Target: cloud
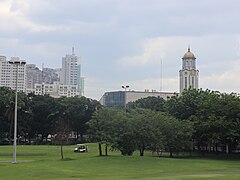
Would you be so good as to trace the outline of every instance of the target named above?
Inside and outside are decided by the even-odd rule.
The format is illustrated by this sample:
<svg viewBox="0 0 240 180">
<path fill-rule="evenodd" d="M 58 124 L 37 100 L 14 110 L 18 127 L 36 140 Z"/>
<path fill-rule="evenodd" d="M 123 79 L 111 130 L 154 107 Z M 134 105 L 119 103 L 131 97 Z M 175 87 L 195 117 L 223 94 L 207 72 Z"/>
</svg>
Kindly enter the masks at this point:
<svg viewBox="0 0 240 180">
<path fill-rule="evenodd" d="M 30 32 L 51 32 L 59 30 L 67 29 L 66 27 L 54 25 L 47 25 L 41 24 L 31 21 L 27 15 L 28 10 L 31 8 L 30 5 L 30 1 L 28 0 L 21 1 L 11 0 L 3 0 L 0 4 L 0 18 L 1 24 L 3 24 L 0 31 L 5 32 L 3 31 L 17 32 L 20 30 L 26 30 Z"/>
<path fill-rule="evenodd" d="M 143 52 L 139 55 L 131 56 L 124 57 L 119 60 L 122 65 L 129 66 L 144 65 L 153 61 L 158 61 L 162 58 L 166 56 L 164 54 L 165 50 L 165 46 L 166 47 L 164 43 L 161 39 L 162 38 L 151 38 L 153 39 L 148 39 L 143 42 L 142 49 Z"/>
<path fill-rule="evenodd" d="M 146 79 L 134 81 L 129 81 L 128 83 L 124 83 L 129 85 L 131 90 L 143 91 L 146 90 L 152 91 L 153 90 L 165 92 L 178 92 L 178 78 L 163 78 L 162 80 L 159 78 L 149 78 L 151 79 Z"/>
<path fill-rule="evenodd" d="M 240 75 L 240 68 L 239 70 L 240 64 L 240 59 L 238 59 L 228 66 L 228 67 L 225 71 L 221 72 L 214 72 L 209 76 L 204 76 L 201 78 L 200 79 L 200 87 L 205 88 L 203 89 L 217 90 L 221 92 L 225 92 L 229 93 L 234 92 L 240 92 L 240 83 L 239 79 Z"/>
</svg>

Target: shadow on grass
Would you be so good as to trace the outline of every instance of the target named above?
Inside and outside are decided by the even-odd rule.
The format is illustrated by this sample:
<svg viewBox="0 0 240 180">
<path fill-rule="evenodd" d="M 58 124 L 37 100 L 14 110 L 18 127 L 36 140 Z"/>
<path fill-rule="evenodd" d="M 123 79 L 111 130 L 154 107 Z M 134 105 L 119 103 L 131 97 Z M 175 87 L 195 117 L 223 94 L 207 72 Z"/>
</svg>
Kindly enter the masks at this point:
<svg viewBox="0 0 240 180">
<path fill-rule="evenodd" d="M 202 160 L 200 159 L 205 160 L 203 159 L 212 160 L 218 160 L 235 161 L 239 161 L 240 159 L 240 154 L 214 154 L 210 153 L 206 154 L 203 155 L 199 153 L 200 154 L 194 154 L 190 155 L 184 154 L 177 154 L 173 155 L 173 157 L 168 156 L 170 155 L 164 154 L 159 156 L 155 154 L 151 156 L 155 158 L 159 158 L 176 159 L 197 159 Z"/>
</svg>

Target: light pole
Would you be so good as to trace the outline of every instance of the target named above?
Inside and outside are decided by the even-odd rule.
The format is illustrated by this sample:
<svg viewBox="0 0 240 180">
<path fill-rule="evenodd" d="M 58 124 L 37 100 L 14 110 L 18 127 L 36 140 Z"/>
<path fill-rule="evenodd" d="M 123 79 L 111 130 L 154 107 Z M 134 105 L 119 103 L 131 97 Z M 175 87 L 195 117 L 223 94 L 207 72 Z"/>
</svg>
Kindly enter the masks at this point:
<svg viewBox="0 0 240 180">
<path fill-rule="evenodd" d="M 127 98 L 126 97 L 126 92 L 127 88 L 131 87 L 128 85 L 126 85 L 121 87 L 125 90 L 125 97 L 124 102 L 125 112 L 127 112 L 127 106 L 126 108 L 127 103 L 126 102 Z"/>
<path fill-rule="evenodd" d="M 16 65 L 16 81 L 15 86 L 16 84 L 15 89 L 15 108 L 14 113 L 15 111 L 14 118 L 14 135 L 13 150 L 13 159 L 12 163 L 16 163 L 17 162 L 16 159 L 16 154 L 17 138 L 17 108 L 18 92 L 18 71 L 19 65 L 25 65 L 26 63 L 27 62 L 16 60 L 14 61 L 9 61 L 9 64 Z"/>
</svg>

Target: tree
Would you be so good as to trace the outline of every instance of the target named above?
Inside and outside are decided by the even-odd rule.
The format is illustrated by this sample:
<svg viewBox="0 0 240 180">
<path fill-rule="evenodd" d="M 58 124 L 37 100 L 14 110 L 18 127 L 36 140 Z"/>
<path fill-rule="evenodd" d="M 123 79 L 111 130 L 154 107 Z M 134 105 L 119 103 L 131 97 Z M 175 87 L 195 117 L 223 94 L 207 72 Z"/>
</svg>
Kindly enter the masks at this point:
<svg viewBox="0 0 240 180">
<path fill-rule="evenodd" d="M 113 148 L 120 150 L 121 154 L 131 156 L 136 149 L 137 149 L 136 132 L 136 125 L 131 114 L 120 111 L 114 122 L 113 142 L 112 145 Z"/>
<path fill-rule="evenodd" d="M 158 115 L 160 116 L 159 119 L 161 119 L 161 126 L 160 126 L 162 134 L 163 134 L 164 138 L 163 142 L 164 144 L 164 149 L 170 153 L 170 157 L 172 157 L 174 152 L 176 152 L 190 150 L 191 146 L 191 142 L 192 136 L 194 130 L 192 125 L 193 124 L 186 120 L 180 121 L 173 117 L 168 116 L 164 115 Z"/>
<path fill-rule="evenodd" d="M 8 138 L 9 143 L 11 143 L 12 132 L 13 122 L 13 116 L 14 112 L 12 107 L 14 107 L 15 106 L 14 101 L 14 91 L 9 88 L 4 87 L 0 87 L 0 124 L 0 137 L 2 140 L 0 138 L 0 143 L 1 141 L 6 141 Z M 2 142 L 5 143 L 7 142 Z"/>
<path fill-rule="evenodd" d="M 119 121 L 122 121 L 125 117 L 125 113 L 122 111 L 118 109 L 110 108 L 102 108 L 95 113 L 93 117 L 87 124 L 89 127 L 89 133 L 88 131 L 89 136 L 92 141 L 98 142 L 99 146 L 99 155 L 102 156 L 102 149 L 101 145 L 105 143 L 105 155 L 107 155 L 108 150 L 108 146 L 113 146 L 117 147 L 116 143 L 117 141 L 121 141 L 119 137 L 117 137 L 121 134 L 117 134 L 121 132 L 121 127 L 117 125 L 119 125 Z"/>
<path fill-rule="evenodd" d="M 54 121 L 54 129 L 52 133 L 54 133 L 54 135 L 53 142 L 54 142 L 58 145 L 60 145 L 61 159 L 64 159 L 63 149 L 63 145 L 65 145 L 70 144 L 69 139 L 69 135 L 71 131 L 70 127 L 69 126 L 68 121 L 66 117 L 66 115 L 62 108 L 60 108 L 59 111 L 56 112 L 49 115 L 48 118 L 50 121 Z"/>
<path fill-rule="evenodd" d="M 156 118 L 156 111 L 153 111 L 145 109 L 137 109 L 134 111 L 130 112 L 135 125 L 135 137 L 137 145 L 138 148 L 140 152 L 140 156 L 143 156 L 145 150 L 150 148 L 151 146 L 159 144 L 159 143 L 162 139 L 162 134 L 160 130 L 159 132 L 159 126 L 158 122 Z"/>
<path fill-rule="evenodd" d="M 50 134 L 52 134 L 54 122 L 49 119 L 48 117 L 51 113 L 55 113 L 57 111 L 56 106 L 57 108 L 57 99 L 55 99 L 51 97 L 48 95 L 41 96 L 39 95 L 36 95 L 32 96 L 29 103 L 30 107 L 30 111 L 32 112 L 31 131 L 30 135 L 37 139 L 42 143 L 47 141 L 47 136 Z M 40 137 L 41 139 L 38 138 Z"/>
<path fill-rule="evenodd" d="M 166 110 L 166 102 L 163 98 L 159 97 L 149 96 L 151 97 L 143 98 L 139 99 L 133 102 L 129 102 L 127 105 L 128 109 L 134 109 L 138 108 L 149 109 L 157 111 L 165 112 Z"/>
<path fill-rule="evenodd" d="M 94 112 L 98 109 L 100 109 L 101 105 L 95 100 L 90 99 L 85 97 L 71 97 L 69 98 L 63 97 L 59 99 L 59 103 L 60 103 L 65 106 L 65 110 L 64 110 L 69 120 L 69 123 L 76 135 L 76 140 L 80 139 L 80 141 L 84 141 L 83 136 L 85 133 L 86 135 L 87 127 L 86 122 L 87 122 L 91 119 Z"/>
</svg>

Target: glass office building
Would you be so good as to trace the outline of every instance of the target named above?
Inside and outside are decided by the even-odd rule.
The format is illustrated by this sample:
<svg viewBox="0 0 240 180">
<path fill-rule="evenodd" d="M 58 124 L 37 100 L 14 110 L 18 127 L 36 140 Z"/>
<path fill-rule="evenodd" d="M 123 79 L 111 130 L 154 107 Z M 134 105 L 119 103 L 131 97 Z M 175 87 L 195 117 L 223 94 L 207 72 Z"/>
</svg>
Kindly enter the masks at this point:
<svg viewBox="0 0 240 180">
<path fill-rule="evenodd" d="M 110 107 L 124 107 L 125 103 L 125 92 L 121 91 L 116 91 L 118 92 L 106 92 L 104 95 L 103 102 L 105 106 Z"/>
<path fill-rule="evenodd" d="M 127 103 L 136 101 L 137 100 L 142 98 L 153 97 L 163 98 L 163 99 L 167 100 L 169 97 L 177 95 L 177 93 L 173 92 L 164 92 L 150 91 L 152 92 L 146 91 L 116 91 L 114 92 L 107 92 L 101 97 L 100 102 L 103 106 L 110 107 L 124 107 Z"/>
</svg>

